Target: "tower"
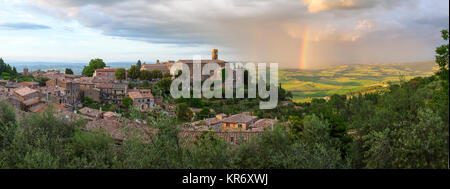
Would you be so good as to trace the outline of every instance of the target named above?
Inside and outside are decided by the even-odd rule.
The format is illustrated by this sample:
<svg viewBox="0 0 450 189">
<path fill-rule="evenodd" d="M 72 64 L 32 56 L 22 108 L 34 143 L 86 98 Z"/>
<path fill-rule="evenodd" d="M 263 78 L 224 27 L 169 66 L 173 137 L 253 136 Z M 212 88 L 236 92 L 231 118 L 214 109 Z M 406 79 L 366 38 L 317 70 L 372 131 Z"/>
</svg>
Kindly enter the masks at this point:
<svg viewBox="0 0 450 189">
<path fill-rule="evenodd" d="M 212 60 L 218 60 L 218 49 L 213 49 L 212 52 Z"/>
</svg>

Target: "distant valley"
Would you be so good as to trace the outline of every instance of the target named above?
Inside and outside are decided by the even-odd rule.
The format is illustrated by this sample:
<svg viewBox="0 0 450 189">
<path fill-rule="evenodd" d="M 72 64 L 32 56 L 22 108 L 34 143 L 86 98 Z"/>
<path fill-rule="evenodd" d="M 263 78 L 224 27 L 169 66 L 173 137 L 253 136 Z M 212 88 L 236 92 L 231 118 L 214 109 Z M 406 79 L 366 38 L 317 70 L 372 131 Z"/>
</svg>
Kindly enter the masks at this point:
<svg viewBox="0 0 450 189">
<path fill-rule="evenodd" d="M 379 84 L 382 85 L 388 82 L 398 82 L 402 77 L 406 80 L 408 80 L 418 76 L 427 76 L 432 75 L 437 68 L 435 61 L 424 61 L 426 62 L 402 63 L 376 64 L 354 65 L 337 65 L 325 67 L 319 69 L 313 70 L 283 69 L 279 71 L 279 78 L 283 88 L 292 92 L 294 101 L 299 102 L 309 101 L 313 98 L 319 98 L 333 95 L 334 94 L 347 94 L 353 92 L 357 92 L 371 86 Z"/>
</svg>

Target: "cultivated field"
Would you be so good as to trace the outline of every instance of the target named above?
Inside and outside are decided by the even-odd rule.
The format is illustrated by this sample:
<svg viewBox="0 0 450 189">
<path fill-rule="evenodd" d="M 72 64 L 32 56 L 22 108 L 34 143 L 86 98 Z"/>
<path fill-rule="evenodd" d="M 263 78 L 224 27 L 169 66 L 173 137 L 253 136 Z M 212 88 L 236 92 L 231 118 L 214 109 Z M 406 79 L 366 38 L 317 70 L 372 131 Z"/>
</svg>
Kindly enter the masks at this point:
<svg viewBox="0 0 450 189">
<path fill-rule="evenodd" d="M 313 98 L 320 98 L 333 95 L 334 94 L 347 94 L 353 92 L 357 92 L 366 88 L 376 86 L 385 86 L 389 82 L 397 82 L 402 78 L 406 80 L 419 76 L 430 76 L 437 69 L 434 61 L 429 61 L 425 62 L 405 63 L 374 64 L 358 65 L 336 65 L 314 70 L 282 69 L 279 73 L 280 82 L 283 88 L 291 91 L 296 102 L 302 102 L 309 101 Z"/>
</svg>

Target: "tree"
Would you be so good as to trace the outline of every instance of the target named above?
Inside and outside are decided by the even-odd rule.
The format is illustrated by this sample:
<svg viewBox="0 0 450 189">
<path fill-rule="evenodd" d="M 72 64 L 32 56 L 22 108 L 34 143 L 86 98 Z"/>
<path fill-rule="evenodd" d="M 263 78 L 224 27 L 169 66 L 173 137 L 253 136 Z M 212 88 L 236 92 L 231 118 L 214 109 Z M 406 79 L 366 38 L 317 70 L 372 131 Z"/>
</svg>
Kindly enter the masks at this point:
<svg viewBox="0 0 450 189">
<path fill-rule="evenodd" d="M 170 89 L 172 80 L 169 78 L 162 78 L 164 79 L 160 80 L 157 84 L 160 89 L 164 91 L 163 92 L 166 94 L 169 94 L 170 93 Z"/>
<path fill-rule="evenodd" d="M 152 73 L 152 77 L 155 78 L 159 78 L 159 79 L 163 78 L 163 74 L 161 70 L 152 70 L 151 73 Z"/>
<path fill-rule="evenodd" d="M 128 71 L 128 77 L 134 80 L 138 79 L 140 75 L 140 71 L 138 67 L 136 65 L 132 65 Z"/>
<path fill-rule="evenodd" d="M 192 119 L 193 115 L 193 113 L 188 107 L 185 103 L 180 103 L 182 104 L 178 104 L 176 108 L 176 114 L 178 119 L 184 121 L 190 121 Z"/>
<path fill-rule="evenodd" d="M 136 64 L 136 65 L 140 71 L 142 64 L 140 60 L 138 60 Z"/>
<path fill-rule="evenodd" d="M 50 78 L 38 76 L 35 80 L 37 82 L 38 82 L 40 86 L 46 86 L 46 83 L 49 79 Z"/>
<path fill-rule="evenodd" d="M 1 57 L 0 59 L 0 74 L 4 72 L 6 67 L 6 64 L 5 64 L 3 59 Z"/>
<path fill-rule="evenodd" d="M 0 60 L 0 76 L 1 74 L 4 78 L 4 76 L 9 76 L 6 78 L 12 79 L 10 78 L 15 78 L 18 74 L 18 73 L 15 67 L 12 67 L 8 64 L 4 63 L 3 59 L 1 57 Z"/>
<path fill-rule="evenodd" d="M 203 107 L 201 111 L 199 112 L 198 117 L 201 119 L 209 118 L 210 116 L 210 111 L 208 107 Z"/>
<path fill-rule="evenodd" d="M 126 78 L 126 70 L 123 68 L 117 68 L 115 71 L 115 78 L 118 80 L 125 80 Z"/>
<path fill-rule="evenodd" d="M 13 75 L 17 75 L 18 73 L 16 67 L 13 67 L 12 73 Z"/>
<path fill-rule="evenodd" d="M 106 65 L 102 59 L 97 58 L 95 59 L 91 59 L 88 66 L 85 66 L 82 72 L 82 74 L 83 76 L 92 77 L 96 69 L 101 69 L 105 67 L 106 67 Z"/>
<path fill-rule="evenodd" d="M 153 75 L 152 75 L 150 71 L 146 70 L 142 70 L 141 72 L 140 70 L 140 74 L 139 79 L 142 80 L 151 80 Z"/>
<path fill-rule="evenodd" d="M 73 69 L 67 68 L 65 70 L 65 74 L 69 74 L 72 75 L 75 73 L 71 70 Z"/>
<path fill-rule="evenodd" d="M 128 96 L 127 96 L 123 98 L 122 103 L 123 106 L 128 108 L 133 104 L 133 100 Z"/>
<path fill-rule="evenodd" d="M 2 100 L 1 102 L 0 100 L 0 126 L 1 128 L 4 124 L 12 122 L 10 123 L 12 123 L 16 121 L 16 113 L 13 107 L 6 101 Z"/>
<path fill-rule="evenodd" d="M 440 69 L 438 73 L 442 80 L 449 81 L 449 46 L 448 42 L 449 34 L 448 30 L 442 30 L 441 33 L 444 40 L 448 43 L 441 46 L 436 49 L 436 61 L 439 66 Z"/>
<path fill-rule="evenodd" d="M 282 84 L 280 82 L 278 92 L 278 97 L 280 101 L 282 101 L 291 100 L 293 97 L 292 93 L 290 91 L 286 91 L 286 90 L 282 88 Z"/>
<path fill-rule="evenodd" d="M 166 72 L 165 74 L 164 72 L 163 78 L 170 78 L 173 76 L 169 73 L 171 72 Z"/>
</svg>

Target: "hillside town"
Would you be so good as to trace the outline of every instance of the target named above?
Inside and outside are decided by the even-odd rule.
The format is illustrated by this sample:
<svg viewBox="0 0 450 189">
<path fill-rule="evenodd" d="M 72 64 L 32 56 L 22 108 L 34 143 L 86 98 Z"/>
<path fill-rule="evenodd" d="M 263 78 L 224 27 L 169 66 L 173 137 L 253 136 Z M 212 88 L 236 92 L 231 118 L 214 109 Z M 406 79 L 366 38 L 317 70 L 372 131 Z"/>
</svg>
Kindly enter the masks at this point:
<svg viewBox="0 0 450 189">
<path fill-rule="evenodd" d="M 161 62 L 157 59 L 156 64 L 139 64 L 141 74 L 145 72 L 160 73 L 164 78 L 158 77 L 147 80 L 129 77 L 132 72 L 133 67 L 125 71 L 125 78 L 118 78 L 117 73 L 119 68 L 104 67 L 96 69 L 91 77 L 83 75 L 75 75 L 61 72 L 57 70 L 51 70 L 43 71 L 39 70 L 31 71 L 26 68 L 20 74 L 34 78 L 45 78 L 46 82 L 26 81 L 0 80 L 0 100 L 6 100 L 18 111 L 27 114 L 43 112 L 51 106 L 58 113 L 68 118 L 77 117 L 88 121 L 86 129 L 104 131 L 113 138 L 120 142 L 134 136 L 147 137 L 151 129 L 145 126 L 145 120 L 128 116 L 119 108 L 130 98 L 129 108 L 154 117 L 162 113 L 176 119 L 176 102 L 165 100 L 165 95 L 159 94 L 151 89 L 152 85 L 157 85 L 163 78 L 174 79 L 174 76 L 170 75 L 170 68 L 176 63 L 183 63 L 188 65 L 192 72 L 194 60 L 185 60 Z M 242 140 L 248 140 L 250 136 L 261 134 L 266 129 L 271 129 L 277 119 L 261 119 L 249 112 L 242 112 L 234 114 L 215 113 L 214 109 L 210 108 L 207 117 L 200 119 L 191 119 L 181 123 L 182 135 L 192 139 L 204 132 L 213 132 L 233 144 L 238 144 Z M 201 66 L 211 62 L 218 63 L 223 69 L 226 62 L 218 59 L 218 50 L 213 48 L 211 60 L 201 60 Z M 190 107 L 189 111 L 193 114 L 199 114 L 202 110 Z M 107 105 L 116 105 L 119 109 L 105 110 Z M 101 105 L 95 107 L 89 106 L 94 102 Z M 143 82 L 147 83 L 146 87 L 141 87 Z M 132 89 L 130 84 L 136 84 Z"/>
</svg>

